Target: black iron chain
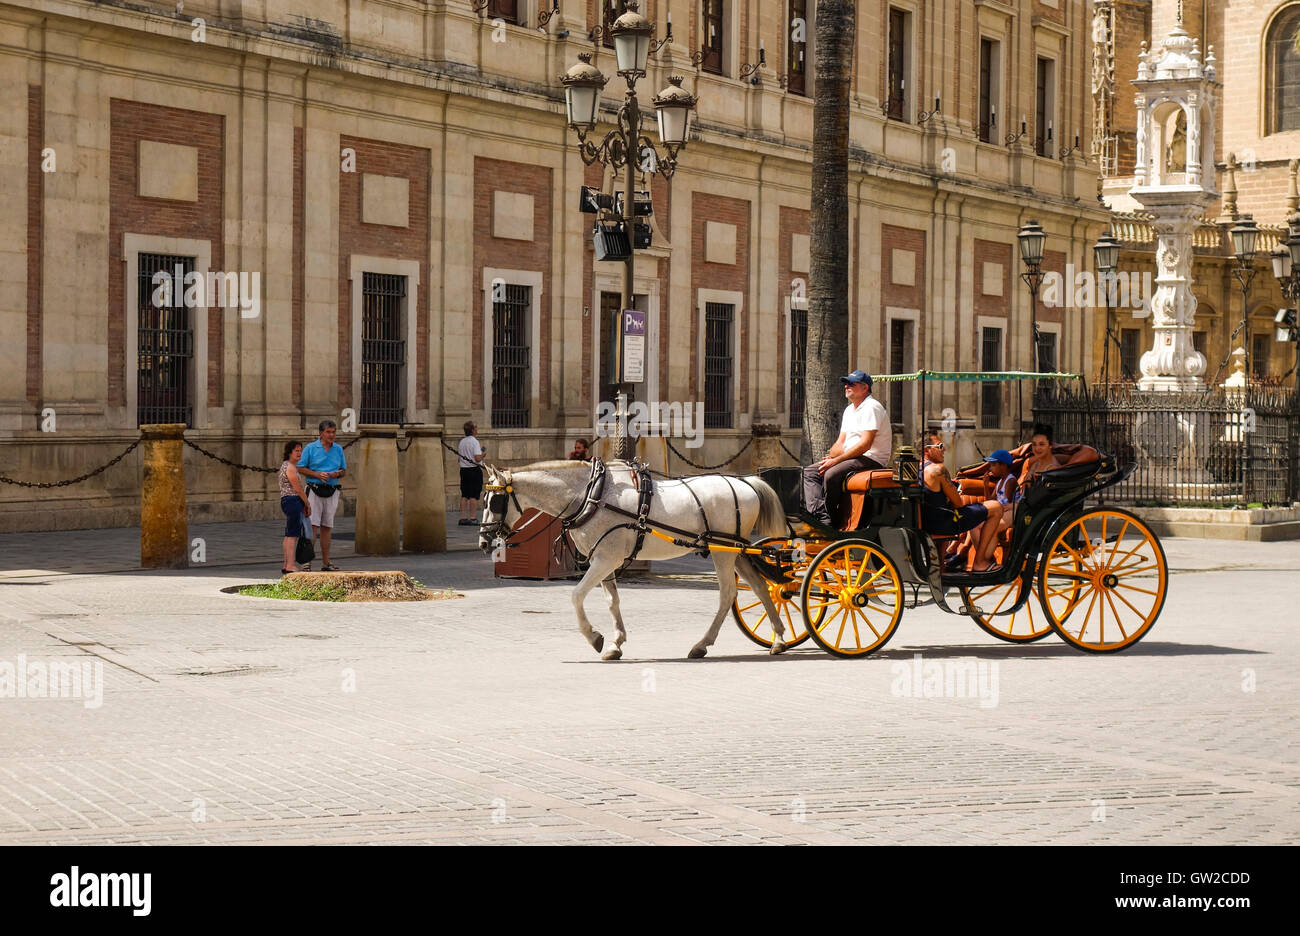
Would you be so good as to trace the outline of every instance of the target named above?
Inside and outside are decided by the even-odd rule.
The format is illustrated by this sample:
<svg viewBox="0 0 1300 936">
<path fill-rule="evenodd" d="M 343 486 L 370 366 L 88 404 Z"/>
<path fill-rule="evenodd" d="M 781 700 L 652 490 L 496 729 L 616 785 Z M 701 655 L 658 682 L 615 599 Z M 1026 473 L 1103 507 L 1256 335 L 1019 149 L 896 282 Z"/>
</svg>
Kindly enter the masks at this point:
<svg viewBox="0 0 1300 936">
<path fill-rule="evenodd" d="M 715 470 L 726 466 L 737 460 L 750 446 L 753 442 L 753 438 L 752 434 L 742 447 L 730 458 L 717 464 L 710 466 L 702 465 L 695 462 L 684 455 L 674 447 L 670 440 L 665 439 L 668 448 L 680 459 L 698 470 L 709 471 Z"/>
<path fill-rule="evenodd" d="M 205 456 L 228 466 L 242 470 L 264 473 L 278 473 L 279 468 L 270 468 L 240 464 L 220 456 L 201 447 L 188 439 L 183 439 L 184 444 L 194 449 Z"/>
<path fill-rule="evenodd" d="M 56 482 L 32 482 L 17 480 L 0 474 L 0 482 L 26 488 L 47 489 L 62 487 L 80 483 L 100 474 L 119 462 L 135 449 L 142 441 L 138 439 L 133 442 L 121 453 L 102 466 L 78 477 Z"/>
<path fill-rule="evenodd" d="M 786 446 L 783 440 L 778 437 L 778 441 L 781 447 L 789 457 L 791 457 L 797 465 L 801 463 L 800 457 Z"/>
</svg>

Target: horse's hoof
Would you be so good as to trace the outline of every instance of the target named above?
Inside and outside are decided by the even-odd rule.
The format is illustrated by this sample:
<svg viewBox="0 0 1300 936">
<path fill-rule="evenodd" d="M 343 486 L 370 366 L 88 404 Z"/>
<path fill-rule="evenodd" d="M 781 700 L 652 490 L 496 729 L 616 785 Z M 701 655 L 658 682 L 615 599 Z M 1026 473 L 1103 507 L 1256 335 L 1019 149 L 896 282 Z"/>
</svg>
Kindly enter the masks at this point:
<svg viewBox="0 0 1300 936">
<path fill-rule="evenodd" d="M 589 640 L 592 646 L 597 653 L 602 651 L 604 644 L 604 640 L 603 635 L 594 632 Z"/>
<path fill-rule="evenodd" d="M 602 659 L 609 661 L 621 659 L 622 655 L 621 649 L 617 647 L 611 647 L 610 649 L 602 654 Z"/>
<path fill-rule="evenodd" d="M 705 657 L 708 648 L 698 647 L 693 647 L 688 654 L 688 659 L 699 659 Z"/>
<path fill-rule="evenodd" d="M 788 645 L 783 641 L 777 640 L 772 643 L 769 651 L 770 655 L 776 655 L 784 652 L 788 649 Z"/>
</svg>

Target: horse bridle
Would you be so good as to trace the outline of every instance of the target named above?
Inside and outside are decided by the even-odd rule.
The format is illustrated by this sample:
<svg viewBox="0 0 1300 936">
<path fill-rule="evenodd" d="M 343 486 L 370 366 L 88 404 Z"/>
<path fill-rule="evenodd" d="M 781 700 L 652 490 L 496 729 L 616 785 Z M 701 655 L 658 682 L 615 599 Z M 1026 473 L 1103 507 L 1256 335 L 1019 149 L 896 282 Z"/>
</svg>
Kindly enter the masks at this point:
<svg viewBox="0 0 1300 936">
<path fill-rule="evenodd" d="M 515 543 L 508 542 L 520 534 L 537 519 L 543 515 L 540 511 L 524 525 L 514 530 L 510 530 L 506 521 L 509 503 L 513 503 L 516 510 L 521 516 L 524 512 L 514 492 L 511 474 L 503 470 L 498 476 L 505 482 L 484 484 L 484 490 L 487 494 L 487 508 L 494 519 L 490 523 L 480 523 L 480 534 L 494 541 L 499 539 L 509 547 L 521 545 L 529 541 L 547 528 L 545 524 L 528 539 Z M 570 499 L 562 510 L 559 519 L 565 531 L 585 523 L 595 511 L 592 507 L 593 495 L 605 475 L 605 465 L 596 458 L 584 492 Z M 569 512 L 570 505 L 578 498 L 582 498 L 577 510 Z"/>
</svg>

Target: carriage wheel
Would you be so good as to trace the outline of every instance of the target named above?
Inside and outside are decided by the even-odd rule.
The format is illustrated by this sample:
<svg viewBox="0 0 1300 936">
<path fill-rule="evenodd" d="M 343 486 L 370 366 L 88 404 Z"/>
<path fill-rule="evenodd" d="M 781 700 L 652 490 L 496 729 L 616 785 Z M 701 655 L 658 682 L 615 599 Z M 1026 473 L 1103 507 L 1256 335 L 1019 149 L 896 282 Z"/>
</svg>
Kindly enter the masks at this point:
<svg viewBox="0 0 1300 936">
<path fill-rule="evenodd" d="M 1145 636 L 1161 612 L 1166 595 L 1168 575 L 1166 557 L 1157 538 L 1141 519 L 1121 509 L 1091 509 L 1061 531 L 1043 557 L 1038 578 L 1039 597 L 1053 628 L 1068 643 L 1087 652 L 1114 652 L 1130 646 Z"/>
<path fill-rule="evenodd" d="M 763 647 L 770 649 L 775 635 L 773 625 L 759 596 L 753 592 L 748 583 L 737 574 L 737 597 L 733 602 L 732 615 L 741 631 L 751 640 Z M 795 601 L 799 591 L 798 582 L 781 585 L 767 581 L 769 595 L 781 618 L 787 647 L 793 648 L 806 641 L 809 635 Z M 792 566 L 796 577 L 802 575 L 809 563 L 805 560 Z M 773 537 L 757 541 L 756 545 L 765 545 L 775 542 L 786 543 L 785 537 Z"/>
<path fill-rule="evenodd" d="M 1053 632 L 1052 624 L 1041 609 L 1035 610 L 1036 599 L 1032 594 L 1017 611 L 1007 613 L 1032 590 L 1032 582 L 1023 576 L 1007 584 L 971 588 L 961 587 L 960 591 L 967 613 L 982 630 L 994 637 L 1014 643 L 1027 643 L 1040 640 Z"/>
<path fill-rule="evenodd" d="M 867 655 L 882 647 L 894 633 L 902 614 L 903 598 L 900 576 L 892 560 L 874 544 L 864 540 L 840 540 L 824 548 L 813 560 L 806 575 L 800 597 L 801 609 L 813 640 L 829 653 L 844 657 L 857 657 Z"/>
</svg>

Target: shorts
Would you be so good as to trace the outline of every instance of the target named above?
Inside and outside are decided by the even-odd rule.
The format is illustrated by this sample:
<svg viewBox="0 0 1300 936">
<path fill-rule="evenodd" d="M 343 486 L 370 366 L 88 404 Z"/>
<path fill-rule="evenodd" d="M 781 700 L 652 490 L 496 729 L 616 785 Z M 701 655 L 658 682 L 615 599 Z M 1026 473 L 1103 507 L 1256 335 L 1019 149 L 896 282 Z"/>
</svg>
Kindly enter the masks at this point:
<svg viewBox="0 0 1300 936">
<path fill-rule="evenodd" d="M 322 498 L 309 490 L 308 497 L 311 510 L 310 522 L 313 527 L 319 527 L 332 528 L 334 519 L 338 506 L 341 501 L 341 496 L 337 488 L 334 494 L 327 498 Z"/>
<path fill-rule="evenodd" d="M 460 489 L 462 498 L 473 500 L 479 500 L 483 487 L 483 470 L 477 467 L 469 468 L 461 466 L 460 471 Z"/>
<path fill-rule="evenodd" d="M 285 537 L 298 537 L 304 535 L 303 516 L 303 501 L 296 495 L 281 496 L 281 507 L 286 516 Z"/>
<path fill-rule="evenodd" d="M 957 513 L 954 519 L 954 510 L 926 507 L 923 513 L 924 529 L 932 535 L 939 536 L 956 535 L 967 531 L 984 522 L 988 516 L 987 507 L 982 503 L 964 505 Z"/>
</svg>

